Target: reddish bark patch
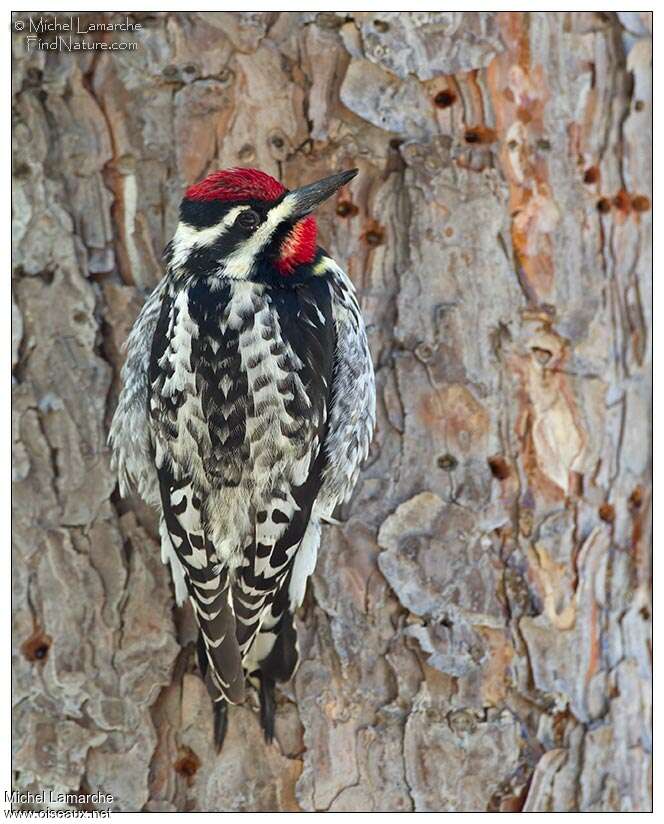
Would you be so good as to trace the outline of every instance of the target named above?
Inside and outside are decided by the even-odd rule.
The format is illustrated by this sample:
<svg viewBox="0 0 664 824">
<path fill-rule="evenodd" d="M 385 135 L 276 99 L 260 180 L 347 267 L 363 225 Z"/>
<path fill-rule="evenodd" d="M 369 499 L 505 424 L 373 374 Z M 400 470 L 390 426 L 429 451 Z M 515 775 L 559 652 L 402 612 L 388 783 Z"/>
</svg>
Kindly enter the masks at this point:
<svg viewBox="0 0 664 824">
<path fill-rule="evenodd" d="M 522 106 L 518 108 L 517 113 L 517 117 L 522 123 L 527 124 L 532 121 L 532 114 L 527 107 Z"/>
<path fill-rule="evenodd" d="M 569 474 L 568 491 L 570 496 L 578 498 L 583 497 L 584 491 L 584 477 L 582 473 L 572 470 Z"/>
<path fill-rule="evenodd" d="M 451 89 L 446 89 L 437 93 L 434 98 L 434 104 L 439 108 L 448 108 L 456 102 L 457 96 Z"/>
<path fill-rule="evenodd" d="M 563 496 L 575 497 L 582 493 L 583 476 L 576 470 L 576 465 L 586 446 L 587 436 L 578 411 L 573 391 L 565 375 L 564 366 L 568 356 L 568 343 L 552 330 L 549 317 L 541 315 L 532 319 L 535 323 L 530 334 L 530 349 L 536 348 L 552 355 L 544 369 L 535 354 L 525 354 L 522 347 L 507 353 L 507 362 L 521 384 L 517 395 L 520 411 L 516 423 L 516 433 L 521 442 L 521 458 L 523 469 L 528 478 L 528 488 L 533 494 L 548 500 L 558 500 Z M 567 433 L 565 438 L 560 438 L 561 431 Z"/>
<path fill-rule="evenodd" d="M 598 200 L 596 205 L 599 212 L 605 214 L 611 211 L 611 203 L 609 199 L 605 197 L 603 197 Z"/>
<path fill-rule="evenodd" d="M 631 510 L 638 510 L 642 507 L 643 501 L 643 489 L 641 486 L 637 486 L 633 491 L 630 496 L 628 502 Z"/>
<path fill-rule="evenodd" d="M 556 744 L 562 744 L 566 730 L 570 722 L 574 720 L 572 713 L 567 708 L 559 712 L 553 714 L 552 731 Z"/>
<path fill-rule="evenodd" d="M 189 787 L 192 785 L 194 778 L 201 765 L 200 757 L 189 747 L 182 747 L 179 759 L 175 762 L 174 767 L 175 771 L 185 779 Z"/>
<path fill-rule="evenodd" d="M 629 194 L 623 189 L 618 192 L 613 199 L 613 203 L 616 208 L 624 212 L 628 212 L 631 207 L 631 200 Z"/>
<path fill-rule="evenodd" d="M 363 238 L 369 247 L 376 247 L 381 245 L 384 243 L 385 235 L 384 229 L 377 224 L 373 224 L 368 227 L 363 236 Z"/>
<path fill-rule="evenodd" d="M 501 455 L 494 455 L 487 459 L 489 467 L 494 478 L 500 481 L 506 480 L 511 475 L 511 469 L 506 459 Z"/>
<path fill-rule="evenodd" d="M 500 145 L 500 163 L 510 190 L 509 208 L 512 216 L 511 240 L 524 288 L 534 303 L 543 302 L 551 293 L 555 276 L 552 236 L 561 215 L 551 191 L 547 158 L 542 152 L 550 148 L 545 126 L 545 110 L 551 94 L 543 66 L 532 64 L 530 58 L 530 16 L 526 13 L 507 13 L 499 16 L 501 33 L 506 49 L 487 67 L 487 80 L 496 120 L 496 131 Z"/>
<path fill-rule="evenodd" d="M 467 129 L 464 135 L 464 140 L 470 144 L 489 144 L 495 142 L 497 139 L 497 134 L 495 130 L 483 125 L 480 125 Z"/>
<path fill-rule="evenodd" d="M 599 170 L 597 166 L 592 166 L 585 170 L 583 181 L 587 184 L 593 184 L 598 182 L 600 175 Z"/>
<path fill-rule="evenodd" d="M 452 384 L 443 388 L 423 394 L 417 405 L 418 417 L 423 427 L 433 433 L 437 433 L 443 438 L 450 451 L 466 454 L 475 447 L 481 449 L 489 427 L 489 416 L 486 410 L 466 387 L 459 384 Z"/>
<path fill-rule="evenodd" d="M 35 630 L 32 636 L 25 641 L 21 646 L 21 651 L 25 658 L 31 662 L 38 661 L 45 661 L 48 655 L 52 642 L 52 638 L 40 630 Z"/>
<path fill-rule="evenodd" d="M 643 510 L 645 493 L 643 488 L 640 484 L 632 492 L 628 500 L 628 505 L 632 522 L 631 544 L 630 549 L 635 559 L 635 563 L 638 565 L 640 561 L 641 551 L 641 542 L 643 537 L 644 525 L 644 516 L 645 514 Z"/>
<path fill-rule="evenodd" d="M 632 198 L 631 205 L 635 212 L 644 212 L 650 210 L 651 204 L 649 198 L 643 195 L 637 195 Z"/>
<path fill-rule="evenodd" d="M 598 514 L 601 520 L 605 522 L 610 524 L 615 521 L 615 509 L 609 502 L 605 502 L 601 504 L 598 510 Z"/>
</svg>

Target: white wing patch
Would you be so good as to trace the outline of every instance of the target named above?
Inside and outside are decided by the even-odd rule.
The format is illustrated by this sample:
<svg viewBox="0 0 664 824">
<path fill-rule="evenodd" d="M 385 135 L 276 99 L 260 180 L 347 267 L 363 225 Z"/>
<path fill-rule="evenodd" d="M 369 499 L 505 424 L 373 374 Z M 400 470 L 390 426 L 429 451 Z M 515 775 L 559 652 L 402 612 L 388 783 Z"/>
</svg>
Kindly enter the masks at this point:
<svg viewBox="0 0 664 824">
<path fill-rule="evenodd" d="M 321 536 L 321 525 L 316 512 L 313 512 L 294 562 L 289 588 L 289 599 L 292 611 L 300 607 L 304 598 L 307 580 L 314 573 Z"/>
<path fill-rule="evenodd" d="M 170 565 L 172 579 L 174 584 L 176 605 L 181 606 L 186 602 L 188 596 L 183 567 L 176 554 L 162 515 L 159 526 L 161 543 L 161 561 L 166 565 Z"/>
</svg>

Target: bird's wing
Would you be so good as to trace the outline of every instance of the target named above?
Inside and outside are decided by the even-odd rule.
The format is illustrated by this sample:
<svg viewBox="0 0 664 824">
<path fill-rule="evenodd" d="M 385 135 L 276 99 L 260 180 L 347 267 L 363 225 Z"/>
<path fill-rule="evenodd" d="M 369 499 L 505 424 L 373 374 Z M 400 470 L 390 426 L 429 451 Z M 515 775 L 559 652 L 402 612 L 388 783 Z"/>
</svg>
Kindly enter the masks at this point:
<svg viewBox="0 0 664 824">
<path fill-rule="evenodd" d="M 287 495 L 282 493 L 266 502 L 265 507 L 256 514 L 256 539 L 247 549 L 233 589 L 234 601 L 238 624 L 237 635 L 246 669 L 250 671 L 263 661 L 273 647 L 265 634 L 270 632 L 273 642 L 280 633 L 284 611 L 292 607 L 288 595 L 290 582 L 311 520 L 313 507 L 322 482 L 323 452 L 319 447 L 316 451 L 306 482 L 299 486 L 291 486 Z M 287 680 L 290 675 L 287 665 L 284 670 L 270 674 L 276 680 Z M 257 637 L 259 633 L 262 640 L 258 642 Z"/>
<path fill-rule="evenodd" d="M 329 518 L 335 506 L 348 498 L 357 479 L 362 461 L 367 457 L 375 421 L 375 397 L 374 374 L 364 324 L 351 281 L 332 259 L 324 255 L 314 270 L 328 291 L 326 311 L 331 314 L 334 343 L 332 374 L 326 398 L 327 425 L 322 448 L 315 463 L 304 498 L 311 504 L 313 498 L 313 517 L 308 509 L 298 518 L 294 533 L 288 534 L 285 541 L 293 544 L 293 534 L 299 542 L 271 603 L 262 618 L 259 632 L 250 651 L 250 660 L 259 664 L 262 671 L 274 675 L 275 680 L 288 680 L 297 662 L 296 636 L 292 626 L 292 614 L 302 604 L 308 578 L 314 571 L 320 539 L 320 517 Z M 326 306 L 326 301 L 318 296 L 318 306 Z"/>
<path fill-rule="evenodd" d="M 234 588 L 234 599 L 240 647 L 248 671 L 268 655 L 271 649 L 266 632 L 274 639 L 281 633 L 284 610 L 289 606 L 288 591 L 290 582 L 322 483 L 325 460 L 323 445 L 326 436 L 335 346 L 335 334 L 329 289 L 323 280 L 305 283 L 297 290 L 275 290 L 268 299 L 274 325 L 268 336 L 272 365 L 278 372 L 272 375 L 271 387 L 266 385 L 267 370 L 250 371 L 249 393 L 266 405 L 265 421 L 274 414 L 269 407 L 274 402 L 280 422 L 281 437 L 259 449 L 254 445 L 252 454 L 279 455 L 273 481 L 258 501 L 254 515 L 255 540 L 246 548 Z M 270 676 L 277 680 L 286 680 L 293 668 L 283 660 L 280 667 L 271 667 Z M 262 316 L 259 311 L 254 329 L 257 337 L 263 337 Z M 259 420 L 253 430 L 260 435 L 265 429 Z M 255 640 L 260 629 L 262 638 L 261 644 Z"/>
<path fill-rule="evenodd" d="M 322 262 L 331 274 L 329 281 L 332 297 L 332 306 L 336 335 L 334 370 L 327 435 L 324 446 L 326 458 L 319 504 L 322 514 L 330 518 L 335 506 L 348 500 L 357 480 L 362 462 L 367 458 L 375 424 L 375 387 L 374 372 L 364 323 L 357 300 L 354 286 L 344 271 L 331 258 L 324 258 Z"/>
<path fill-rule="evenodd" d="M 237 378 L 229 390 L 231 397 L 216 405 L 210 400 L 208 382 L 214 380 L 214 374 L 202 375 L 200 346 L 205 345 L 204 333 L 191 315 L 187 288 L 164 296 L 152 344 L 148 377 L 150 425 L 155 446 L 155 458 L 166 538 L 181 565 L 187 590 L 201 634 L 209 665 L 205 676 L 212 696 L 237 703 L 244 697 L 244 676 L 237 639 L 228 558 L 221 557 L 212 542 L 208 506 L 215 493 L 217 474 L 222 470 L 224 450 L 223 431 L 233 443 L 244 440 L 234 429 L 233 419 L 238 417 L 235 401 L 243 395 L 239 360 L 230 343 L 207 360 Z M 232 467 L 226 467 L 226 480 L 232 477 Z"/>
<path fill-rule="evenodd" d="M 112 468 L 117 472 L 121 495 L 126 496 L 133 485 L 148 504 L 157 505 L 159 501 L 158 483 L 154 464 L 153 447 L 147 414 L 148 392 L 148 372 L 151 344 L 162 306 L 166 282 L 162 280 L 146 300 L 136 320 L 125 345 L 126 357 L 121 374 L 123 386 L 110 428 L 109 443 L 112 449 Z"/>
</svg>

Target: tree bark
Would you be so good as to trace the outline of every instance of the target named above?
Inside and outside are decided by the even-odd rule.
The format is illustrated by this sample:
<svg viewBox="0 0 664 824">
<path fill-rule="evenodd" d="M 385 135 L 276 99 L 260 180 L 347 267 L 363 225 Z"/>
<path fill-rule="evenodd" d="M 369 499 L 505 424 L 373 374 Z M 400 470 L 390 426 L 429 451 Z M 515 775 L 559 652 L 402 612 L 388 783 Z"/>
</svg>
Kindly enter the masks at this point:
<svg viewBox="0 0 664 824">
<path fill-rule="evenodd" d="M 153 13 L 129 16 L 142 30 L 94 37 L 137 43 L 136 51 L 26 51 L 24 35 L 13 34 L 14 152 L 13 386 L 14 506 L 13 614 L 14 788 L 112 793 L 116 810 L 649 810 L 651 805 L 651 435 L 651 16 L 644 14 L 546 13 L 310 13 Z M 326 527 L 318 565 L 297 623 L 303 661 L 294 680 L 279 691 L 276 743 L 263 744 L 254 699 L 231 710 L 227 740 L 219 756 L 213 749 L 211 704 L 195 667 L 193 618 L 175 607 L 168 571 L 160 562 L 155 515 L 138 501 L 119 499 L 105 438 L 119 389 L 122 344 L 146 294 L 162 275 L 160 252 L 174 231 L 182 189 L 215 168 L 257 166 L 292 186 L 356 165 L 359 178 L 319 215 L 321 242 L 349 272 L 360 294 L 377 372 L 378 427 L 368 464 L 340 525 Z M 110 15 L 81 16 L 81 21 L 117 20 Z"/>
</svg>

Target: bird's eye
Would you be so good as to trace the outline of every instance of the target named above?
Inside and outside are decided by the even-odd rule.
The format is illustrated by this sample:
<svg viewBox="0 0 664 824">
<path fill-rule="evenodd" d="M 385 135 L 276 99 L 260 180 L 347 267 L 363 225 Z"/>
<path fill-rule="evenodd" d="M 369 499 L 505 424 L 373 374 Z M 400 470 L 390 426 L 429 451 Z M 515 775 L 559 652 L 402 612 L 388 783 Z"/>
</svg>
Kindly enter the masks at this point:
<svg viewBox="0 0 664 824">
<path fill-rule="evenodd" d="M 261 223 L 261 218 L 259 214 L 253 210 L 249 209 L 241 212 L 237 219 L 237 224 L 244 229 L 253 231 Z"/>
</svg>

